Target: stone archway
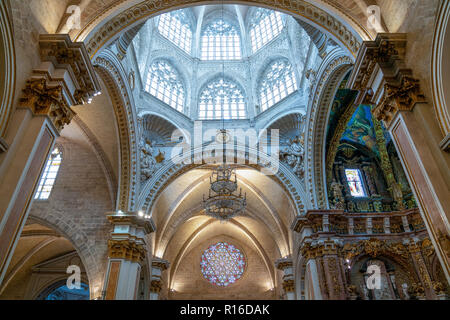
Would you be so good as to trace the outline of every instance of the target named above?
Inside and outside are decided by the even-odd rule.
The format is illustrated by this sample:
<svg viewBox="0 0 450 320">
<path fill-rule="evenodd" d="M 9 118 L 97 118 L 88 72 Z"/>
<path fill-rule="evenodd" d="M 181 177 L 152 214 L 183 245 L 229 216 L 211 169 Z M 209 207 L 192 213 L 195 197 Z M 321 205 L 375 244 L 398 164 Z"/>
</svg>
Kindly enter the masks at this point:
<svg viewBox="0 0 450 320">
<path fill-rule="evenodd" d="M 439 123 L 441 131 L 445 139 L 442 143 L 441 147 L 447 150 L 449 149 L 450 139 L 450 94 L 449 96 L 450 88 L 450 62 L 448 58 L 450 54 L 450 26 L 449 22 L 450 18 L 450 1 L 442 1 L 439 13 L 438 14 L 433 42 L 432 65 L 431 64 L 432 87 L 435 113 Z"/>
<path fill-rule="evenodd" d="M 0 74 L 2 78 L 0 82 L 0 153 L 6 149 L 6 145 L 1 141 L 6 131 L 10 117 L 12 113 L 15 87 L 16 69 L 15 54 L 13 32 L 11 22 L 11 18 L 8 12 L 7 2 L 3 0 L 0 4 Z"/>
<path fill-rule="evenodd" d="M 328 119 L 331 106 L 338 86 L 342 79 L 351 67 L 353 61 L 347 56 L 337 52 L 335 56 L 330 56 L 328 64 L 324 64 L 325 69 L 319 72 L 318 77 L 321 80 L 316 84 L 314 97 L 308 110 L 305 143 L 306 156 L 305 171 L 306 181 L 311 184 L 309 192 L 312 203 L 319 208 L 327 208 L 328 204 L 327 197 L 325 179 L 325 143 Z"/>
<path fill-rule="evenodd" d="M 88 52 L 93 59 L 100 53 L 102 48 L 106 47 L 123 33 L 141 23 L 145 19 L 151 18 L 165 12 L 190 6 L 209 4 L 213 1 L 198 0 L 192 1 L 185 0 L 181 1 L 171 0 L 167 1 L 155 0 L 146 0 L 130 7 L 123 2 L 121 6 L 111 7 L 92 19 L 75 37 L 75 41 L 85 41 Z M 326 11 L 319 7 L 303 0 L 282 2 L 274 0 L 258 0 L 242 1 L 228 0 L 225 4 L 243 4 L 266 7 L 283 12 L 312 25 L 328 35 L 343 47 L 350 54 L 356 57 L 362 40 L 369 40 L 374 38 L 374 34 L 368 33 L 362 21 L 357 21 L 345 12 L 332 6 Z"/>
<path fill-rule="evenodd" d="M 118 209 L 127 210 L 134 208 L 138 185 L 137 180 L 137 128 L 136 130 L 137 119 L 133 102 L 130 88 L 123 71 L 118 68 L 120 64 L 115 57 L 106 51 L 95 60 L 95 64 L 100 75 L 103 79 L 109 90 L 116 116 L 120 142 L 120 172 L 118 197 L 116 205 Z"/>
</svg>

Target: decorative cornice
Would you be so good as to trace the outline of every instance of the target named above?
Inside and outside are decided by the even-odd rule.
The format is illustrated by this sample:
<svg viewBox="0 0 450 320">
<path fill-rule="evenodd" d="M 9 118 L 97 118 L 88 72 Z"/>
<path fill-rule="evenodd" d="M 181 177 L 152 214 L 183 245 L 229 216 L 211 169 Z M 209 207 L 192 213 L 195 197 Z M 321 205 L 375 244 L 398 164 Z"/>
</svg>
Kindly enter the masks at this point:
<svg viewBox="0 0 450 320">
<path fill-rule="evenodd" d="M 422 92 L 420 86 L 420 82 L 412 76 L 412 71 L 405 67 L 404 57 L 406 52 L 407 38 L 406 34 L 399 33 L 387 34 L 383 33 L 377 35 L 376 41 L 367 41 L 363 43 L 352 75 L 350 81 L 352 89 L 357 90 L 367 90 L 370 88 L 376 91 L 374 98 L 379 101 L 376 107 L 372 111 L 375 118 L 380 121 L 384 121 L 388 128 L 399 111 L 411 111 L 417 103 L 422 103 L 426 102 L 425 97 Z M 383 77 L 381 84 L 378 88 L 373 88 L 377 75 L 381 72 Z"/>
<path fill-rule="evenodd" d="M 74 105 L 79 105 L 87 103 L 95 95 L 102 90 L 98 80 L 86 49 L 84 43 L 80 42 L 72 42 L 69 35 L 65 34 L 40 34 L 39 39 L 41 62 L 49 61 L 53 63 L 56 68 L 67 68 L 67 65 L 71 67 L 68 71 L 74 76 L 74 80 L 75 87 L 72 93 L 74 100 L 70 102 Z"/>
</svg>

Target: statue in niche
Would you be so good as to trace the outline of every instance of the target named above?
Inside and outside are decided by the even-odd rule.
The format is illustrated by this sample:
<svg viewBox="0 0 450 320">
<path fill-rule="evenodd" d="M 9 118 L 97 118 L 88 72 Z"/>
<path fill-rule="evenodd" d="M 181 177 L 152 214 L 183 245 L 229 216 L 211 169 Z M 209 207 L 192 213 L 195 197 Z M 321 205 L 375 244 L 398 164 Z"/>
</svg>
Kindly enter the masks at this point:
<svg viewBox="0 0 450 320">
<path fill-rule="evenodd" d="M 142 138 L 140 146 L 141 154 L 141 182 L 144 182 L 151 178 L 156 169 L 156 161 L 153 156 L 153 150 L 152 143 L 150 140 Z"/>
<path fill-rule="evenodd" d="M 317 81 L 317 72 L 312 69 L 309 69 L 306 73 L 305 75 L 307 79 L 308 79 L 310 84 L 309 91 L 309 97 L 311 97 L 313 93 L 314 87 Z"/>
<path fill-rule="evenodd" d="M 289 147 L 284 150 L 280 152 L 280 160 L 286 162 L 293 170 L 296 175 L 300 178 L 304 178 L 304 154 L 303 139 L 297 136 L 293 139 L 289 139 Z"/>
<path fill-rule="evenodd" d="M 403 194 L 401 185 L 398 183 L 394 182 L 391 187 L 393 198 L 397 205 L 397 210 L 402 210 L 404 209 L 403 200 Z"/>
<path fill-rule="evenodd" d="M 343 192 L 344 186 L 336 181 L 337 180 L 333 180 L 333 182 L 331 184 L 331 188 L 334 206 L 335 206 L 335 209 L 345 209 L 345 202 Z"/>
</svg>

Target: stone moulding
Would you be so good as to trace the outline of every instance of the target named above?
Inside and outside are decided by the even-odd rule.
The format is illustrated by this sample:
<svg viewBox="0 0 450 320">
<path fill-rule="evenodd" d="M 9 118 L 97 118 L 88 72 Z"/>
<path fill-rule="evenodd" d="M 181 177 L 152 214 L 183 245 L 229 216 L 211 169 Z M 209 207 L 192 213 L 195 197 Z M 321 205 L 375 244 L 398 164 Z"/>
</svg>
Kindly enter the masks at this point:
<svg viewBox="0 0 450 320">
<path fill-rule="evenodd" d="M 171 0 L 147 0 L 139 3 L 117 14 L 99 28 L 97 24 L 104 14 L 100 15 L 89 22 L 77 36 L 76 39 L 86 41 L 89 54 L 93 57 L 98 53 L 100 49 L 118 37 L 120 33 L 136 26 L 144 19 L 150 18 L 166 11 L 187 6 L 207 4 L 209 1 Z M 327 32 L 345 47 L 355 57 L 360 47 L 360 37 L 337 18 L 323 10 L 305 1 L 300 0 L 286 1 L 268 0 L 260 1 L 247 1 L 249 5 L 261 5 L 265 7 L 270 7 L 292 14 L 305 21 L 311 23 L 323 32 Z M 371 38 L 364 30 L 364 28 L 360 28 L 359 31 L 366 38 Z M 354 20 L 349 23 L 357 26 Z M 226 1 L 225 2 L 234 3 L 237 1 Z"/>
</svg>

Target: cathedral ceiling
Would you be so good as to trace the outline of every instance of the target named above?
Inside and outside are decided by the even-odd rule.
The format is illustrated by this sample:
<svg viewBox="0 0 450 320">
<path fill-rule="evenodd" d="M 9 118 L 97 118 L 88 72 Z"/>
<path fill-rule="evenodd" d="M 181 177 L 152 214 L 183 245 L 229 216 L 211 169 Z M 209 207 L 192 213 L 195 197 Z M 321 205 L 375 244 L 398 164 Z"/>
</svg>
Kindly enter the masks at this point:
<svg viewBox="0 0 450 320">
<path fill-rule="evenodd" d="M 204 215 L 202 204 L 203 194 L 207 194 L 209 189 L 209 178 L 212 171 L 203 169 L 195 169 L 184 174 L 171 183 L 162 193 L 155 204 L 153 212 L 153 218 L 157 226 L 157 231 L 154 237 L 154 248 L 156 256 L 176 255 L 192 241 L 205 231 L 214 220 Z M 281 187 L 276 184 L 273 180 L 252 169 L 239 169 L 238 174 L 238 184 L 247 195 L 248 209 L 244 216 L 233 219 L 230 223 L 242 230 L 240 241 L 244 241 L 245 236 L 257 239 L 258 244 L 265 253 L 277 258 L 290 254 L 288 237 L 290 224 L 293 218 L 293 209 L 289 206 L 290 201 Z"/>
</svg>

